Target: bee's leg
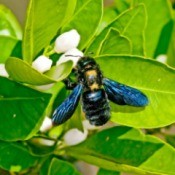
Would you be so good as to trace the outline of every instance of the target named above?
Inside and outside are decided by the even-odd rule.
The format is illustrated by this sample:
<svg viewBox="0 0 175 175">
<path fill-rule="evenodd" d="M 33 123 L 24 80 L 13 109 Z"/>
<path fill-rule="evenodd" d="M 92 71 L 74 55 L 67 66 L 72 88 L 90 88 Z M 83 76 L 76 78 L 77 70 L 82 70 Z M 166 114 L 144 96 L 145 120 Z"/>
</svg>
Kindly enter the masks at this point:
<svg viewBox="0 0 175 175">
<path fill-rule="evenodd" d="M 66 89 L 71 90 L 73 90 L 77 85 L 77 83 L 75 82 L 73 82 L 69 79 L 71 78 L 67 78 L 63 80 L 64 85 L 65 83 Z"/>
</svg>

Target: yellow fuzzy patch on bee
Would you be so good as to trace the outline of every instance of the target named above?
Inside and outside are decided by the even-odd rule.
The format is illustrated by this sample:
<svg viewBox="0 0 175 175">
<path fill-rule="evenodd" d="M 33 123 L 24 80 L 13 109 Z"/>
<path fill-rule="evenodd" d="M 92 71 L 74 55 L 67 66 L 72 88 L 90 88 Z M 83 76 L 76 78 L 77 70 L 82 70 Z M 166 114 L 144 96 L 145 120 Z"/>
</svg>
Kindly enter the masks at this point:
<svg viewBox="0 0 175 175">
<path fill-rule="evenodd" d="M 96 83 L 93 84 L 93 85 L 89 87 L 91 91 L 98 89 L 99 89 L 99 85 Z"/>
<path fill-rule="evenodd" d="M 91 76 L 92 75 L 97 76 L 97 74 L 96 70 L 90 70 L 86 72 L 86 76 Z"/>
</svg>

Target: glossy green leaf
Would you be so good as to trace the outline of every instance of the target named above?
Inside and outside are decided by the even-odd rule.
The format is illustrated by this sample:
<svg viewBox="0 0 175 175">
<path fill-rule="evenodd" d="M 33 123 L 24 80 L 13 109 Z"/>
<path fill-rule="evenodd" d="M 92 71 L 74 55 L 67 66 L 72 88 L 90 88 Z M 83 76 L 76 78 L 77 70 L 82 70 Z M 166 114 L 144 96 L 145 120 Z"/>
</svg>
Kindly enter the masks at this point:
<svg viewBox="0 0 175 175">
<path fill-rule="evenodd" d="M 4 63 L 5 61 L 10 55 L 13 49 L 18 41 L 18 40 L 22 38 L 22 32 L 18 22 L 15 17 L 9 9 L 4 6 L 0 4 L 0 51 L 1 49 L 0 56 L 0 63 Z"/>
<path fill-rule="evenodd" d="M 72 61 L 70 61 L 63 63 L 58 66 L 55 66 L 50 69 L 46 74 L 43 74 L 39 72 L 33 68 L 26 62 L 20 59 L 11 57 L 6 62 L 6 69 L 10 76 L 11 77 L 16 81 L 34 85 L 43 85 L 53 83 L 57 81 L 60 81 L 66 78 L 70 73 L 72 69 L 72 65 L 73 65 Z"/>
<path fill-rule="evenodd" d="M 63 27 L 62 32 L 68 31 L 72 29 L 76 29 L 80 35 L 81 37 L 81 38 L 79 46 L 80 49 L 84 49 L 91 40 L 94 35 L 101 20 L 102 14 L 102 9 L 103 5 L 102 0 L 87 0 L 87 1 L 83 3 L 83 5 L 79 8 L 78 9 L 74 15 L 67 24 Z"/>
<path fill-rule="evenodd" d="M 120 173 L 119 172 L 107 170 L 100 168 L 97 174 L 98 175 L 120 175 Z"/>
<path fill-rule="evenodd" d="M 8 170 L 12 172 L 19 172 L 26 169 L 31 167 L 35 165 L 37 162 L 38 158 L 30 154 L 28 150 L 25 146 L 20 143 L 14 142 L 8 142 L 0 141 L 0 167 L 6 170 Z"/>
<path fill-rule="evenodd" d="M 73 165 L 69 163 L 65 161 L 64 161 L 54 158 L 53 158 L 51 162 L 48 175 L 59 175 L 57 174 L 62 175 L 80 175 L 80 173 L 72 166 Z"/>
<path fill-rule="evenodd" d="M 84 142 L 76 146 L 72 147 L 66 148 L 67 154 L 76 158 L 98 166 L 108 170 L 126 172 L 134 174 L 143 175 L 147 174 L 148 175 L 165 174 L 170 175 L 174 175 L 175 169 L 175 149 L 163 142 L 159 139 L 155 137 L 147 135 L 144 135 L 135 129 L 125 127 L 121 127 L 117 127 L 111 128 L 98 133 L 92 136 Z"/>
<path fill-rule="evenodd" d="M 9 75 L 16 81 L 17 81 L 30 84 L 37 85 L 41 85 L 53 83 L 55 82 L 55 80 L 50 78 L 47 76 L 39 72 L 33 68 L 26 62 L 20 59 L 11 57 L 6 62 L 6 69 Z"/>
<path fill-rule="evenodd" d="M 32 62 L 32 61 L 35 57 L 44 47 L 48 46 L 50 42 L 57 33 L 58 30 L 69 16 L 73 12 L 76 0 L 63 0 L 59 1 L 57 0 L 53 0 L 48 2 L 47 0 L 30 0 L 27 16 L 24 34 L 23 51 L 24 60 L 30 63 Z"/>
<path fill-rule="evenodd" d="M 140 90 L 146 94 L 149 100 L 149 104 L 145 108 L 143 107 L 120 106 L 115 104 L 113 104 L 111 108 L 112 114 L 112 121 L 125 125 L 142 128 L 147 128 L 160 127 L 168 125 L 175 122 L 175 107 L 174 109 L 175 101 L 175 70 L 170 68 L 163 64 L 154 60 L 141 58 L 134 56 L 126 56 L 122 55 L 118 56 L 102 56 L 97 59 L 97 63 L 98 62 L 105 77 L 108 77 L 114 80 L 119 82 L 133 87 Z"/>
<path fill-rule="evenodd" d="M 111 28 L 113 28 L 117 30 L 120 34 L 121 35 L 125 37 L 130 41 L 132 49 L 132 54 L 135 55 L 144 55 L 144 32 L 146 21 L 146 14 L 144 5 L 140 5 L 132 9 L 128 10 L 124 12 L 120 15 L 110 24 L 95 38 L 93 42 L 87 50 L 86 53 L 91 52 L 92 52 L 96 55 L 98 55 L 102 45 L 106 38 L 106 36 Z M 114 49 L 113 52 L 113 54 L 120 52 Z"/>
<path fill-rule="evenodd" d="M 0 129 L 0 139 L 3 140 L 9 140 L 7 141 L 14 140 L 12 141 L 17 140 L 26 139 L 34 135 L 38 130 L 44 117 L 44 112 L 48 104 L 50 98 L 50 94 L 42 93 L 12 81 L 6 78 L 2 77 L 0 77 L 0 85 L 1 83 L 0 90 L 0 124 L 1 122 Z"/>
<path fill-rule="evenodd" d="M 140 3 L 142 3 L 145 5 L 147 12 L 148 16 L 147 17 L 147 25 L 145 30 L 146 50 L 146 56 L 149 57 L 155 57 L 160 54 L 166 54 L 168 48 L 173 26 L 172 23 L 173 19 L 170 5 L 170 1 L 166 0 L 153 1 L 147 0 L 134 0 L 135 4 L 136 5 Z"/>
<path fill-rule="evenodd" d="M 119 31 L 118 31 L 115 29 L 111 28 L 106 36 L 106 37 L 101 47 L 101 49 L 99 55 L 111 54 L 115 53 L 116 54 L 131 54 L 132 52 L 132 48 L 131 44 L 132 45 L 128 38 L 127 38 L 124 36 L 120 35 Z"/>
</svg>

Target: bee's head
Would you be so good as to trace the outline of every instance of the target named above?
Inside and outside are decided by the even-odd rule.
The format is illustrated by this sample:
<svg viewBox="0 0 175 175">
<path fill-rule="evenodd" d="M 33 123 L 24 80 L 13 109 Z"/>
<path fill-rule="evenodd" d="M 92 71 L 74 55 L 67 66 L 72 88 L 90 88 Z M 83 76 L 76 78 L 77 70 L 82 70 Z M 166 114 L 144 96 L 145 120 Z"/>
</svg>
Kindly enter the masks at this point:
<svg viewBox="0 0 175 175">
<path fill-rule="evenodd" d="M 86 69 L 86 68 L 90 68 L 94 66 L 95 64 L 96 66 L 96 63 L 94 59 L 90 57 L 81 57 L 77 63 L 77 66 L 76 66 L 78 70 L 81 70 L 79 71 Z"/>
</svg>

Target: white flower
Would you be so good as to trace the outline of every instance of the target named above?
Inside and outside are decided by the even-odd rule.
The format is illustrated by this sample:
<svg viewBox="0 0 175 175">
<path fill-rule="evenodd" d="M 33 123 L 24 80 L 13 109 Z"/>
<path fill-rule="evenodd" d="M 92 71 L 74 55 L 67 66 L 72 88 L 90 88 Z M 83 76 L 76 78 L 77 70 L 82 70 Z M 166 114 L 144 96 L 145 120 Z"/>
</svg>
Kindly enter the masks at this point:
<svg viewBox="0 0 175 175">
<path fill-rule="evenodd" d="M 64 138 L 64 142 L 68 145 L 74 145 L 78 144 L 82 142 L 86 139 L 88 134 L 87 130 L 84 130 L 84 132 L 79 131 L 77 128 L 72 128 L 74 129 L 71 129 L 67 132 L 65 133 Z"/>
<path fill-rule="evenodd" d="M 76 30 L 74 29 L 72 30 L 71 30 L 62 34 L 59 36 L 57 38 L 55 42 L 55 46 L 54 48 L 55 52 L 60 53 L 65 52 L 73 48 L 76 48 L 78 45 L 80 40 L 80 36 Z"/>
<path fill-rule="evenodd" d="M 72 48 L 74 49 L 69 50 L 64 54 L 60 57 L 56 64 L 57 65 L 62 64 L 60 63 L 66 62 L 70 60 L 74 61 L 73 62 L 73 67 L 75 67 L 78 61 L 82 56 L 83 58 L 84 53 L 83 55 L 83 52 L 82 52 L 76 48 Z"/>
<path fill-rule="evenodd" d="M 40 128 L 41 133 L 42 132 L 45 132 L 49 130 L 53 125 L 52 124 L 52 120 L 48 117 L 46 116 Z"/>
<path fill-rule="evenodd" d="M 156 60 L 162 63 L 167 63 L 167 55 L 165 55 L 161 54 L 163 55 L 158 55 L 156 58 Z"/>
<path fill-rule="evenodd" d="M 0 64 L 0 76 L 9 77 L 9 76 L 5 68 L 5 64 Z"/>
<path fill-rule="evenodd" d="M 52 64 L 52 60 L 47 57 L 43 55 L 40 56 L 34 60 L 33 64 L 32 62 L 32 67 L 42 73 L 46 71 L 50 70 Z"/>
</svg>

